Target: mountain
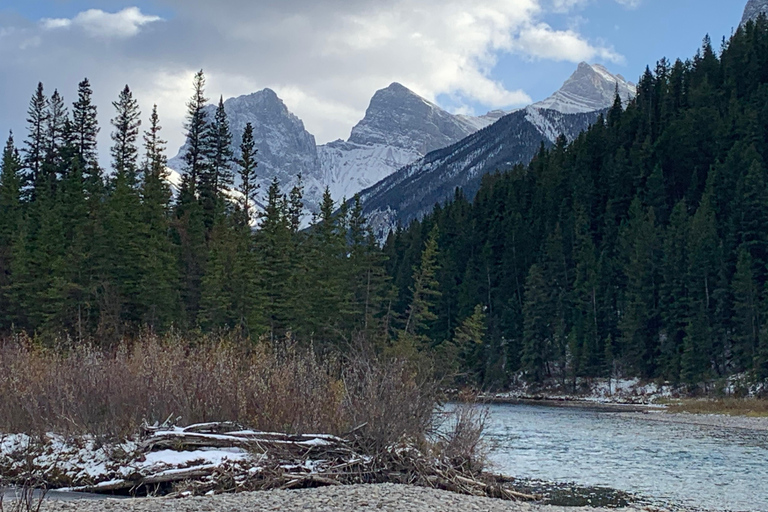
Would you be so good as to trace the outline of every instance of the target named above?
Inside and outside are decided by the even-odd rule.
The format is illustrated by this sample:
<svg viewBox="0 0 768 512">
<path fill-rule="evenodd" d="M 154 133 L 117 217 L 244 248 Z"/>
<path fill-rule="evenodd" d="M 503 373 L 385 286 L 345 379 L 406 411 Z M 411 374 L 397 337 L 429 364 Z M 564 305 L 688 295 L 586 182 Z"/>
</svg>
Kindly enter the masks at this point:
<svg viewBox="0 0 768 512">
<path fill-rule="evenodd" d="M 305 188 L 304 200 L 309 212 L 316 212 L 326 186 L 336 201 L 348 198 L 381 182 L 398 171 L 414 164 L 432 152 L 439 151 L 493 125 L 506 116 L 507 112 L 496 110 L 481 116 L 453 115 L 398 83 L 394 83 L 374 94 L 363 118 L 352 130 L 349 138 L 318 146 L 299 118 L 291 113 L 275 92 L 269 89 L 224 101 L 224 107 L 230 122 L 236 157 L 244 128 L 248 122 L 253 124 L 257 153 L 259 181 L 262 191 L 266 191 L 273 177 L 277 177 L 286 192 L 297 182 L 297 175 L 301 174 Z M 592 112 L 612 104 L 617 85 L 622 97 L 631 96 L 633 86 L 621 77 L 612 75 L 601 66 L 582 63 L 560 90 L 551 97 L 528 109 L 512 112 L 519 123 L 528 122 L 539 135 L 534 140 L 528 132 L 519 136 L 520 140 L 537 148 L 542 141 L 554 141 L 561 132 L 570 133 L 569 123 L 583 130 L 583 118 L 568 120 L 557 114 L 570 114 Z M 498 161 L 491 158 L 489 162 L 506 165 L 524 161 L 532 155 L 530 147 L 513 150 Z M 447 180 L 445 187 L 429 185 L 423 199 L 439 199 L 436 191 L 455 186 L 472 186 L 469 182 Z M 184 165 L 181 152 L 168 163 L 177 182 Z M 479 180 L 483 173 L 493 169 L 483 167 L 475 177 Z M 208 105 L 209 118 L 213 117 L 216 106 Z M 410 210 L 404 204 L 397 209 Z M 450 159 L 452 167 L 460 164 Z M 449 172 L 455 174 L 459 172 L 452 168 Z M 431 166 L 437 165 L 432 157 Z"/>
<path fill-rule="evenodd" d="M 378 238 L 382 240 L 397 223 L 404 225 L 430 211 L 436 204 L 451 198 L 459 186 L 469 198 L 474 196 L 485 174 L 530 161 L 543 143 L 547 145 L 553 144 L 561 134 L 571 141 L 596 120 L 598 116 L 613 104 L 617 88 L 620 96 L 630 99 L 635 95 L 635 86 L 620 76 L 611 75 L 603 66 L 581 63 L 573 74 L 554 95 L 536 104 L 501 117 L 498 121 L 451 146 L 430 153 L 423 158 L 403 168 L 361 193 L 365 212 Z"/>
<path fill-rule="evenodd" d="M 432 151 L 454 143 L 499 118 L 499 113 L 490 113 L 483 117 L 455 116 L 424 99 L 400 84 L 394 83 L 375 93 L 363 119 L 353 128 L 349 139 L 318 146 L 299 118 L 291 113 L 274 91 L 267 89 L 248 95 L 226 100 L 223 104 L 230 123 L 236 156 L 239 156 L 239 143 L 246 124 L 252 122 L 257 149 L 259 183 L 262 191 L 266 190 L 275 175 L 287 191 L 295 184 L 300 173 L 305 186 L 305 202 L 309 211 L 316 211 L 326 186 L 330 188 L 332 195 L 337 201 L 355 194 Z M 168 162 L 176 180 L 183 168 L 182 149 Z M 207 109 L 209 119 L 213 118 L 216 107 L 210 104 Z"/>
<path fill-rule="evenodd" d="M 534 104 L 535 107 L 554 110 L 564 113 L 582 113 L 591 112 L 605 108 L 612 104 L 617 91 L 622 101 L 635 96 L 636 85 L 628 81 L 621 75 L 612 75 L 604 66 L 597 64 L 592 65 L 582 62 L 573 74 L 556 93 L 541 102 Z"/>
<path fill-rule="evenodd" d="M 417 160 L 430 152 L 452 144 L 494 122 L 493 115 L 478 117 L 453 115 L 421 97 L 399 83 L 394 83 L 386 88 L 376 92 L 371 101 L 364 118 L 353 128 L 347 141 L 338 140 L 318 147 L 323 183 L 329 186 L 334 199 L 350 198 L 360 191 L 378 182 L 404 166 Z"/>
<path fill-rule="evenodd" d="M 749 0 L 746 6 L 741 23 L 742 25 L 746 23 L 750 20 L 756 20 L 760 14 L 768 14 L 768 0 Z"/>
<path fill-rule="evenodd" d="M 396 224 L 406 225 L 412 220 L 421 217 L 433 209 L 434 205 L 452 197 L 457 187 L 462 188 L 465 195 L 472 197 L 476 193 L 485 174 L 499 170 L 508 169 L 519 163 L 527 163 L 533 158 L 543 143 L 552 144 L 549 136 L 562 133 L 570 140 L 589 127 L 602 111 L 572 114 L 564 114 L 553 110 L 536 108 L 532 106 L 505 116 L 494 124 L 449 147 L 433 152 L 416 162 L 403 168 L 360 194 L 364 207 L 364 211 L 377 237 L 382 241 Z"/>
<path fill-rule="evenodd" d="M 286 190 L 296 184 L 296 178 L 300 173 L 304 180 L 308 206 L 314 211 L 324 188 L 318 171 L 320 167 L 314 136 L 306 130 L 302 121 L 290 111 L 276 93 L 269 88 L 255 93 L 226 100 L 224 104 L 233 137 L 233 147 L 236 157 L 240 156 L 239 147 L 243 132 L 248 121 L 253 125 L 254 137 L 258 151 L 258 181 L 261 186 L 261 190 L 266 191 L 273 177 L 277 177 Z M 184 167 L 182 156 L 183 146 L 178 155 L 169 161 L 168 166 L 176 172 L 181 172 Z M 213 119 L 216 108 L 213 104 L 206 107 L 209 119 Z"/>
</svg>

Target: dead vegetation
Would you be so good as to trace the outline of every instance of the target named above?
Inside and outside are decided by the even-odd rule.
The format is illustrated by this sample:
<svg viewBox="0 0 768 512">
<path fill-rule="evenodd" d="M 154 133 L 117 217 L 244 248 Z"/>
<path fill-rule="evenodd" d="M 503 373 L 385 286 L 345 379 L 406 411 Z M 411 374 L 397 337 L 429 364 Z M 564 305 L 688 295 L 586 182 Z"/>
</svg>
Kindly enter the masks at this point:
<svg viewBox="0 0 768 512">
<path fill-rule="evenodd" d="M 721 398 L 719 399 L 690 399 L 672 400 L 667 403 L 667 411 L 674 413 L 711 414 L 716 414 L 736 416 L 759 417 L 768 417 L 768 400 L 757 398 Z"/>
<path fill-rule="evenodd" d="M 182 428 L 145 428 L 144 437 L 134 457 L 144 457 L 151 452 L 160 450 L 193 451 L 203 449 L 235 448 L 249 450 L 251 457 L 212 466 L 203 460 L 180 469 L 167 470 L 164 466 L 133 472 L 128 476 L 92 485 L 81 486 L 78 490 L 99 493 L 161 494 L 179 496 L 277 489 L 289 489 L 367 483 L 399 483 L 448 490 L 464 494 L 494 497 L 513 500 L 534 500 L 535 496 L 518 492 L 479 472 L 474 472 L 466 465 L 455 465 L 453 459 L 459 446 L 453 438 L 457 431 L 453 430 L 445 434 L 447 445 L 426 453 L 404 442 L 381 449 L 373 455 L 363 453 L 357 441 L 364 438 L 365 424 L 343 437 L 327 435 L 293 435 L 245 430 L 235 423 L 210 423 Z M 459 443 L 464 443 L 472 433 L 467 431 Z M 464 419 L 455 425 L 466 425 L 467 415 Z"/>
<path fill-rule="evenodd" d="M 55 464 L 39 468 L 37 474 L 48 484 L 79 487 L 83 490 L 127 494 L 199 494 L 248 490 L 285 489 L 357 483 L 404 483 L 509 499 L 532 499 L 483 475 L 484 449 L 482 438 L 484 411 L 468 405 L 457 406 L 449 415 L 442 414 L 439 385 L 404 361 L 357 356 L 319 356 L 310 350 L 301 350 L 288 341 L 281 344 L 251 343 L 225 337 L 184 340 L 174 337 L 147 336 L 106 351 L 91 345 L 40 346 L 27 337 L 0 343 L 0 433 L 25 433 L 41 441 L 53 433 L 78 445 L 81 453 L 90 451 L 89 444 L 109 452 L 109 471 L 97 478 L 63 474 Z M 196 461 L 174 468 L 140 464 L 151 453 L 166 450 L 185 452 L 213 449 L 246 450 L 251 456 L 217 464 Z M 50 447 L 29 446 L 28 461 L 51 460 Z M 129 438 L 135 449 L 115 459 L 112 447 Z M 436 424 L 435 418 L 444 417 L 442 424 Z"/>
<path fill-rule="evenodd" d="M 28 338 L 5 341 L 0 349 L 0 432 L 38 434 L 53 432 L 65 435 L 91 434 L 103 438 L 124 438 L 135 434 L 143 423 L 161 423 L 170 417 L 182 425 L 220 421 L 231 421 L 257 430 L 293 433 L 318 432 L 342 434 L 363 423 L 369 423 L 369 443 L 387 446 L 404 436 L 416 439 L 427 432 L 438 397 L 437 387 L 411 370 L 406 362 L 353 359 L 342 361 L 337 357 L 320 357 L 308 350 L 298 349 L 288 341 L 279 345 L 246 342 L 225 337 L 185 340 L 172 336 L 165 337 L 147 336 L 105 351 L 92 345 L 60 344 L 54 347 L 39 346 Z"/>
</svg>

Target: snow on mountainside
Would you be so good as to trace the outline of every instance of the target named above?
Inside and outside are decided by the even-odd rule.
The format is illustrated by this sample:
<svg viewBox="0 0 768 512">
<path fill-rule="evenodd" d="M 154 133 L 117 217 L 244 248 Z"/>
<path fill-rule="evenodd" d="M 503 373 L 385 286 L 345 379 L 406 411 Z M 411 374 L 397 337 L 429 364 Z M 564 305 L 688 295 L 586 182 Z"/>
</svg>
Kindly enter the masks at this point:
<svg viewBox="0 0 768 512">
<path fill-rule="evenodd" d="M 254 130 L 254 139 L 258 150 L 257 159 L 258 163 L 257 174 L 261 190 L 265 193 L 273 177 L 277 177 L 285 190 L 290 189 L 296 182 L 297 177 L 300 173 L 304 179 L 306 204 L 313 212 L 319 203 L 324 187 L 318 171 L 320 166 L 314 136 L 307 132 L 302 121 L 288 110 L 280 98 L 269 88 L 252 94 L 226 100 L 224 104 L 233 137 L 233 147 L 236 157 L 240 156 L 239 147 L 243 132 L 247 123 L 252 123 Z M 179 154 L 168 162 L 168 166 L 175 171 L 180 172 L 184 170 L 184 163 L 181 157 L 184 147 Z M 212 105 L 207 105 L 208 120 L 213 119 L 216 107 Z"/>
<path fill-rule="evenodd" d="M 277 177 L 285 191 L 291 189 L 300 173 L 305 186 L 305 202 L 309 211 L 316 211 L 327 186 L 335 200 L 348 199 L 408 166 L 415 172 L 421 159 L 489 128 L 511 115 L 537 135 L 522 137 L 537 147 L 543 141 L 553 141 L 562 132 L 570 133 L 564 115 L 601 110 L 612 104 L 617 85 L 622 98 L 634 96 L 634 86 L 619 75 L 614 76 L 601 66 L 582 63 L 559 91 L 549 98 L 531 107 L 509 113 L 497 110 L 482 116 L 453 115 L 421 97 L 401 84 L 395 83 L 375 93 L 363 119 L 353 128 L 347 141 L 340 140 L 318 146 L 300 119 L 290 112 L 280 98 L 270 89 L 227 100 L 224 105 L 230 122 L 236 156 L 246 123 L 252 122 L 257 149 L 258 173 L 262 196 L 273 178 Z M 489 162 L 506 165 L 524 161 L 531 149 L 525 148 L 516 156 L 507 155 L 507 162 L 496 162 L 487 151 L 481 152 L 486 161 L 472 164 L 477 180 L 489 169 Z M 380 212 L 387 212 L 388 223 L 396 221 L 402 208 L 380 204 Z M 168 164 L 177 174 L 183 171 L 182 149 Z M 208 105 L 209 120 L 213 118 L 216 106 Z M 427 188 L 434 191 L 443 188 L 429 183 Z M 583 123 L 579 120 L 576 124 L 581 131 Z M 513 139 L 519 135 L 507 132 Z M 441 179 L 437 172 L 434 179 Z M 469 182 L 460 185 L 473 186 Z"/>
<path fill-rule="evenodd" d="M 395 83 L 375 93 L 363 119 L 353 128 L 348 141 L 336 141 L 318 147 L 323 183 L 330 187 L 334 199 L 350 198 L 360 191 L 378 182 L 404 166 L 414 162 L 428 153 L 454 143 L 494 121 L 490 118 L 453 115 L 419 96 L 401 84 Z"/>
<path fill-rule="evenodd" d="M 403 168 L 360 194 L 363 202 L 364 211 L 377 238 L 382 241 L 397 224 L 405 225 L 431 211 L 435 204 L 452 198 L 457 187 L 462 189 L 465 196 L 471 199 L 479 188 L 483 176 L 491 172 L 508 169 L 519 163 L 528 163 L 543 144 L 552 144 L 549 134 L 556 137 L 563 133 L 570 141 L 592 123 L 602 111 L 572 114 L 564 114 L 556 111 L 529 107 L 505 116 L 494 124 L 449 147 L 433 152 L 416 162 Z"/>
<path fill-rule="evenodd" d="M 634 98 L 636 91 L 636 85 L 628 81 L 620 75 L 613 75 L 604 67 L 598 64 L 591 65 L 582 61 L 576 71 L 554 95 L 532 106 L 547 109 L 554 110 L 564 113 L 584 113 L 606 108 L 613 104 L 617 90 L 622 101 Z"/>
<path fill-rule="evenodd" d="M 576 71 L 555 94 L 541 102 L 501 117 L 498 121 L 451 146 L 428 154 L 423 158 L 405 167 L 361 193 L 364 209 L 378 238 L 382 241 L 397 223 L 406 224 L 430 211 L 435 204 L 451 199 L 457 186 L 462 188 L 467 197 L 472 198 L 480 186 L 483 175 L 498 170 L 508 169 L 519 163 L 529 163 L 542 143 L 550 145 L 562 134 L 570 141 L 597 119 L 598 115 L 614 104 L 616 92 L 626 101 L 636 96 L 636 87 L 619 76 L 611 75 L 603 66 L 581 63 Z"/>
<path fill-rule="evenodd" d="M 741 23 L 742 25 L 747 23 L 750 20 L 755 20 L 761 14 L 768 14 L 768 0 L 749 0 L 745 8 L 744 14 Z"/>
</svg>

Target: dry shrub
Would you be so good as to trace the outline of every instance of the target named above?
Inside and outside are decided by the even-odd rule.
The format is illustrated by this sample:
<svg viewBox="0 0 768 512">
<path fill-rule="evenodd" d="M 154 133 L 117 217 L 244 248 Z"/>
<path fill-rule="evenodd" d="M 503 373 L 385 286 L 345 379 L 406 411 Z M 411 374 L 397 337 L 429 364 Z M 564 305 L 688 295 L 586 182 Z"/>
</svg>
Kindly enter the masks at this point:
<svg viewBox="0 0 768 512">
<path fill-rule="evenodd" d="M 482 472 L 487 461 L 489 447 L 484 438 L 484 432 L 489 412 L 487 408 L 471 402 L 463 402 L 454 406 L 445 417 L 446 421 L 438 431 L 438 441 L 435 446 L 438 456 L 452 467 L 476 474 Z"/>
<path fill-rule="evenodd" d="M 105 437 L 127 437 L 137 432 L 143 421 L 163 423 L 167 418 L 180 418 L 179 425 L 213 421 L 233 421 L 253 429 L 294 433 L 320 433 L 343 434 L 365 423 L 361 439 L 370 449 L 388 446 L 406 437 L 413 440 L 423 439 L 431 424 L 437 396 L 436 386 L 422 379 L 405 364 L 394 361 L 384 363 L 368 358 L 349 359 L 342 364 L 333 357 L 320 358 L 310 350 L 301 350 L 286 341 L 277 348 L 272 344 L 246 342 L 220 337 L 185 340 L 172 335 L 162 338 L 149 335 L 106 351 L 91 345 L 60 344 L 53 348 L 42 348 L 25 337 L 0 343 L 0 432 L 29 433 L 92 434 Z"/>
<path fill-rule="evenodd" d="M 417 372 L 405 361 L 393 359 L 385 361 L 369 358 L 358 357 L 351 360 L 342 373 L 345 389 L 343 406 L 345 414 L 356 427 L 361 427 L 357 437 L 358 442 L 367 453 L 377 453 L 397 443 L 405 441 L 419 443 L 423 442 L 432 428 L 434 413 L 438 404 L 438 387 L 435 382 Z"/>
</svg>

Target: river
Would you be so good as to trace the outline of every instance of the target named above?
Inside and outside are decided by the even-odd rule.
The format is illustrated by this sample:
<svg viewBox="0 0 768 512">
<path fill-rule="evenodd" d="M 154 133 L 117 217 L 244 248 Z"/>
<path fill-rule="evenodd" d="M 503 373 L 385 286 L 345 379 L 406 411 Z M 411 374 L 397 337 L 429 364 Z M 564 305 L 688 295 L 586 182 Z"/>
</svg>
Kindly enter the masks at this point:
<svg viewBox="0 0 768 512">
<path fill-rule="evenodd" d="M 494 405 L 489 408 L 487 434 L 492 447 L 491 458 L 494 471 L 516 477 L 576 483 L 587 486 L 605 486 L 638 494 L 649 499 L 680 504 L 689 507 L 713 510 L 768 512 L 768 432 L 665 423 L 625 417 L 619 414 L 582 409 L 520 405 Z"/>
</svg>

